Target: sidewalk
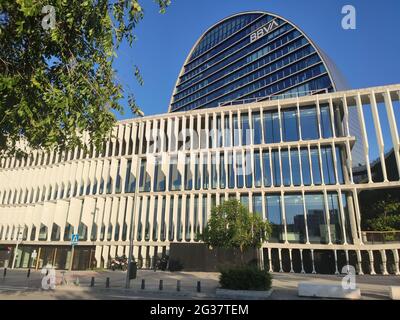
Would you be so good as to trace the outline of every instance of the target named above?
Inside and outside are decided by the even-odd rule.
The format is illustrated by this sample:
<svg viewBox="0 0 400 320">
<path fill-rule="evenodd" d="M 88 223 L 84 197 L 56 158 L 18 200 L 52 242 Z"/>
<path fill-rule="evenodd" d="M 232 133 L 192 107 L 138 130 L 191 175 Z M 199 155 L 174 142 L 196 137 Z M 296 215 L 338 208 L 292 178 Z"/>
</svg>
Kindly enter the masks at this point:
<svg viewBox="0 0 400 320">
<path fill-rule="evenodd" d="M 69 285 L 58 285 L 55 291 L 45 291 L 41 289 L 41 274 L 37 271 L 32 271 L 29 279 L 26 278 L 27 270 L 12 270 L 8 271 L 5 279 L 0 269 L 0 299 L 14 297 L 18 300 L 21 295 L 27 298 L 31 296 L 40 299 L 46 296 L 52 299 L 141 299 L 215 299 L 215 292 L 218 285 L 219 273 L 189 272 L 170 272 L 139 270 L 136 279 L 131 281 L 131 289 L 125 289 L 125 272 L 117 271 L 80 271 L 66 272 L 65 276 Z M 298 297 L 297 292 L 298 283 L 303 281 L 321 283 L 340 284 L 344 275 L 323 275 L 301 274 L 273 273 L 273 291 L 270 300 L 281 300 L 306 299 Z M 400 276 L 375 276 L 365 275 L 356 277 L 356 283 L 362 294 L 362 299 L 373 300 L 389 300 L 389 286 L 400 286 Z M 95 277 L 95 287 L 90 287 L 91 277 Z M 62 274 L 57 270 L 57 282 L 60 283 Z M 181 280 L 181 290 L 177 292 L 177 280 Z M 197 292 L 197 281 L 201 282 L 201 292 Z M 106 278 L 110 278 L 110 288 L 106 288 Z M 159 280 L 163 280 L 163 290 L 159 290 Z M 145 280 L 145 289 L 141 289 L 142 280 Z M 79 278 L 79 286 L 73 285 Z"/>
</svg>

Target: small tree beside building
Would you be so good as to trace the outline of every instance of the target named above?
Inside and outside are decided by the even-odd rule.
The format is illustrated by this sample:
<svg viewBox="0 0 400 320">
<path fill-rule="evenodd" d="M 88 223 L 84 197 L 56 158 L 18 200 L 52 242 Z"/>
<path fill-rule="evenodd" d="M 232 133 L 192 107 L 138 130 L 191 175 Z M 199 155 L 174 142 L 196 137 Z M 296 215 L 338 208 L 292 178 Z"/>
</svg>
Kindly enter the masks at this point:
<svg viewBox="0 0 400 320">
<path fill-rule="evenodd" d="M 243 264 L 243 256 L 245 251 L 252 248 L 261 248 L 262 243 L 267 240 L 272 230 L 270 223 L 263 220 L 260 214 L 256 213 L 250 213 L 248 209 L 237 200 L 229 200 L 212 209 L 211 216 L 203 233 L 200 237 L 202 241 L 210 247 L 215 248 L 240 249 L 241 261 Z"/>
<path fill-rule="evenodd" d="M 240 290 L 269 290 L 271 286 L 272 280 L 271 276 L 267 271 L 261 270 L 253 266 L 244 265 L 244 254 L 246 250 L 254 248 L 260 249 L 263 242 L 267 240 L 272 230 L 270 223 L 263 220 L 260 214 L 251 212 L 237 200 L 229 200 L 212 209 L 211 216 L 203 233 L 200 237 L 202 241 L 210 247 L 214 248 L 239 249 L 240 253 L 241 262 L 240 266 L 225 268 L 221 269 L 220 284 L 223 289 Z"/>
</svg>

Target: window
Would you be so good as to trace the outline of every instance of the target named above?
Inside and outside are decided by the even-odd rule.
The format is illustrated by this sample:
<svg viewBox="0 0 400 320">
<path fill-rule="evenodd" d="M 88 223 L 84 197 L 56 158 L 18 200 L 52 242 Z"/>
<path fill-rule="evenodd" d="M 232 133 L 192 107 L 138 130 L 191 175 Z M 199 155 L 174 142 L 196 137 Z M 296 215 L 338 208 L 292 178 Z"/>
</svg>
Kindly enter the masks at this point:
<svg viewBox="0 0 400 320">
<path fill-rule="evenodd" d="M 328 206 L 329 210 L 330 224 L 330 230 L 332 243 L 336 243 L 339 244 L 343 242 L 342 231 L 342 227 L 343 223 L 340 212 L 337 193 L 328 193 L 327 196 Z"/>
<path fill-rule="evenodd" d="M 178 156 L 176 155 L 172 155 L 170 159 L 169 178 L 169 187 L 170 191 L 174 191 L 182 189 L 181 188 L 181 175 L 179 171 L 178 170 L 178 165 L 177 167 L 178 161 Z"/>
<path fill-rule="evenodd" d="M 186 241 L 190 241 L 191 237 L 191 228 L 190 209 L 190 195 L 187 195 L 186 198 L 185 218 L 185 239 Z"/>
<path fill-rule="evenodd" d="M 188 153 L 185 157 L 185 190 L 191 190 L 192 188 L 192 174 L 190 166 L 191 166 L 191 155 L 189 154 Z"/>
<path fill-rule="evenodd" d="M 300 186 L 301 184 L 301 175 L 300 168 L 299 153 L 298 149 L 291 149 L 290 151 L 291 163 L 292 175 L 293 185 L 296 186 Z"/>
<path fill-rule="evenodd" d="M 78 227 L 79 240 L 86 241 L 87 241 L 88 229 L 86 225 L 82 222 L 81 221 Z"/>
<path fill-rule="evenodd" d="M 224 117 L 224 122 L 225 126 L 224 127 L 225 142 L 225 147 L 229 147 L 232 145 L 231 140 L 231 128 L 229 120 L 229 114 L 225 114 Z"/>
<path fill-rule="evenodd" d="M 158 223 L 157 219 L 158 209 L 158 197 L 155 197 L 154 200 L 154 205 L 153 220 L 152 225 L 153 223 L 152 234 L 152 239 L 153 241 L 157 241 L 158 239 Z"/>
<path fill-rule="evenodd" d="M 233 158 L 233 152 L 228 152 L 228 186 L 231 190 L 232 189 L 235 187 L 235 176 Z"/>
<path fill-rule="evenodd" d="M 287 230 L 287 238 L 288 242 L 297 243 L 306 243 L 305 221 L 304 218 L 303 204 L 302 195 L 285 195 L 284 201 L 285 205 L 285 211 Z"/>
<path fill-rule="evenodd" d="M 196 154 L 195 157 L 195 169 L 194 167 L 195 173 L 195 188 L 196 190 L 200 190 L 201 186 L 201 182 L 200 165 L 200 154 Z"/>
<path fill-rule="evenodd" d="M 254 186 L 257 187 L 261 187 L 262 181 L 261 162 L 260 156 L 260 152 L 259 150 L 255 150 L 254 153 Z"/>
<path fill-rule="evenodd" d="M 283 125 L 282 127 L 283 131 L 284 141 L 295 141 L 299 140 L 298 128 L 299 128 L 298 122 L 297 119 L 297 111 L 296 109 L 292 109 L 290 110 L 286 110 L 282 112 L 283 120 Z"/>
<path fill-rule="evenodd" d="M 300 109 L 301 135 L 303 140 L 312 140 L 317 139 L 319 138 L 318 129 L 317 115 L 315 107 L 304 107 Z"/>
<path fill-rule="evenodd" d="M 164 173 L 162 169 L 162 161 L 161 157 L 157 157 L 155 158 L 154 175 L 154 191 L 165 191 L 166 185 L 165 186 L 166 180 L 166 178 Z"/>
<path fill-rule="evenodd" d="M 249 197 L 247 193 L 245 194 L 241 194 L 240 197 L 240 203 L 245 206 L 248 210 L 252 210 L 249 207 Z"/>
<path fill-rule="evenodd" d="M 241 114 L 241 121 L 242 139 L 242 145 L 249 145 L 251 142 L 251 133 L 249 123 L 249 117 L 247 113 L 245 114 Z"/>
<path fill-rule="evenodd" d="M 310 243 L 322 243 L 327 244 L 329 241 L 328 236 L 328 232 L 325 213 L 324 203 L 324 199 L 322 194 L 305 194 L 305 201 L 307 217 L 307 223 L 309 238 Z"/>
<path fill-rule="evenodd" d="M 132 160 L 128 160 L 126 172 L 125 181 L 125 192 L 132 193 L 130 192 L 135 192 L 135 187 L 136 181 L 135 177 L 132 173 L 131 171 L 132 169 Z"/>
<path fill-rule="evenodd" d="M 332 149 L 332 148 L 328 146 L 329 147 L 321 147 L 321 152 L 323 171 L 324 183 L 330 185 L 332 185 L 336 183 L 335 173 L 333 160 Z"/>
<path fill-rule="evenodd" d="M 280 195 L 267 195 L 265 198 L 266 214 L 266 218 L 270 223 L 272 228 L 272 232 L 269 239 L 269 242 L 284 242 L 284 227 L 282 222 L 281 213 L 281 199 Z"/>
<path fill-rule="evenodd" d="M 270 155 L 269 150 L 265 150 L 262 152 L 263 162 L 263 181 L 264 187 L 270 187 L 271 185 L 271 176 L 270 159 Z"/>
<path fill-rule="evenodd" d="M 164 195 L 162 198 L 162 203 L 161 220 L 161 224 L 160 229 L 161 227 L 160 234 L 161 241 L 165 241 L 166 239 L 166 226 L 165 222 L 166 214 L 166 198 Z"/>
<path fill-rule="evenodd" d="M 147 204 L 145 220 L 145 237 L 145 241 L 149 241 L 150 239 L 150 224 L 149 220 L 150 210 L 150 205 L 151 197 L 147 198 Z"/>
<path fill-rule="evenodd" d="M 203 195 L 202 198 L 202 221 L 203 231 L 205 227 L 206 226 L 208 221 L 207 220 L 208 217 L 207 212 L 207 195 Z"/>
<path fill-rule="evenodd" d="M 319 160 L 318 149 L 316 148 L 311 148 L 310 150 L 312 166 L 312 172 L 314 185 L 320 185 L 322 182 L 320 166 Z"/>
<path fill-rule="evenodd" d="M 182 215 L 182 196 L 180 196 L 178 197 L 177 220 L 177 240 L 180 241 L 182 240 L 182 231 L 183 231 L 181 215 Z"/>
<path fill-rule="evenodd" d="M 262 198 L 261 194 L 254 194 L 253 197 L 253 206 L 252 210 L 254 214 L 258 214 L 261 217 L 263 217 L 262 202 Z"/>
<path fill-rule="evenodd" d="M 194 240 L 197 241 L 197 239 L 196 235 L 200 232 L 198 220 L 199 214 L 199 210 L 198 206 L 199 204 L 199 196 L 197 195 L 194 196 L 193 207 L 193 226 L 194 236 L 195 234 Z M 190 218 L 189 221 L 191 221 Z M 191 226 L 190 229 L 191 231 Z"/>
<path fill-rule="evenodd" d="M 39 235 L 38 239 L 39 241 L 43 241 L 47 240 L 48 229 L 46 225 L 42 224 L 41 225 L 39 231 Z"/>
<path fill-rule="evenodd" d="M 174 239 L 174 227 L 175 229 L 174 222 L 174 214 L 173 216 L 174 208 L 174 198 L 173 195 L 170 199 L 169 219 L 169 230 L 168 237 L 169 241 L 173 241 Z"/>
<path fill-rule="evenodd" d="M 225 165 L 225 160 L 224 153 L 220 153 L 219 173 L 220 175 L 220 188 L 223 189 L 226 187 L 226 182 Z"/>
<path fill-rule="evenodd" d="M 272 153 L 272 158 L 273 176 L 274 186 L 277 187 L 281 185 L 280 166 L 279 151 L 277 150 L 273 150 Z"/>
<path fill-rule="evenodd" d="M 344 184 L 343 166 L 341 151 L 339 147 L 336 147 L 336 154 L 337 170 L 339 182 L 340 184 Z"/>
<path fill-rule="evenodd" d="M 121 172 L 121 165 L 119 160 L 118 162 L 117 169 L 116 184 L 115 189 L 115 193 L 119 194 L 120 192 L 121 194 L 121 179 L 122 181 Z"/>
<path fill-rule="evenodd" d="M 276 143 L 280 142 L 280 128 L 279 117 L 278 112 L 268 112 L 263 114 L 264 120 L 264 143 Z"/>
<path fill-rule="evenodd" d="M 304 148 L 302 148 L 300 152 L 301 154 L 301 164 L 302 170 L 303 184 L 306 185 L 311 185 L 311 174 L 310 167 L 309 154 L 308 149 Z"/>
<path fill-rule="evenodd" d="M 150 190 L 150 177 L 146 170 L 146 167 L 147 163 L 146 159 L 141 159 L 139 181 L 139 191 L 144 192 L 149 192 Z"/>
<path fill-rule="evenodd" d="M 60 239 L 61 230 L 60 226 L 59 226 L 55 223 L 53 223 L 52 228 L 51 237 L 51 241 L 59 241 Z"/>
<path fill-rule="evenodd" d="M 291 185 L 290 166 L 289 158 L 289 154 L 288 150 L 281 150 L 282 167 L 282 171 L 283 181 L 284 186 L 289 186 Z"/>
<path fill-rule="evenodd" d="M 242 154 L 241 152 L 237 152 L 236 155 L 236 177 L 237 181 L 236 184 L 237 188 L 243 188 L 244 186 L 243 176 L 244 172 L 243 167 Z"/>
<path fill-rule="evenodd" d="M 253 173 L 251 159 L 251 153 L 248 149 L 246 152 L 245 150 L 245 170 L 246 184 L 246 188 L 252 188 L 252 175 Z"/>
<path fill-rule="evenodd" d="M 217 130 L 216 134 L 217 138 L 217 147 L 222 147 L 223 145 L 223 137 L 222 132 L 221 119 L 221 115 L 218 115 L 216 119 L 216 130 Z"/>
<path fill-rule="evenodd" d="M 216 189 L 217 187 L 218 179 L 217 174 L 216 153 L 212 153 L 211 156 L 211 187 L 212 189 Z"/>
<path fill-rule="evenodd" d="M 208 189 L 209 185 L 209 181 L 208 166 L 208 155 L 207 153 L 203 153 L 202 158 L 203 156 L 203 161 L 202 165 L 203 169 L 203 189 Z"/>
<path fill-rule="evenodd" d="M 325 138 L 330 138 L 333 136 L 332 127 L 331 123 L 330 110 L 328 105 L 324 105 L 320 107 L 321 121 L 321 125 L 322 137 Z"/>
<path fill-rule="evenodd" d="M 260 113 L 258 112 L 252 114 L 253 124 L 253 144 L 257 145 L 262 143 L 262 137 L 261 120 Z"/>
<path fill-rule="evenodd" d="M 233 138 L 232 138 L 234 146 L 238 146 L 240 145 L 239 138 L 239 129 L 238 116 L 237 114 L 233 114 L 232 118 L 233 120 L 233 130 L 232 132 Z"/>
</svg>

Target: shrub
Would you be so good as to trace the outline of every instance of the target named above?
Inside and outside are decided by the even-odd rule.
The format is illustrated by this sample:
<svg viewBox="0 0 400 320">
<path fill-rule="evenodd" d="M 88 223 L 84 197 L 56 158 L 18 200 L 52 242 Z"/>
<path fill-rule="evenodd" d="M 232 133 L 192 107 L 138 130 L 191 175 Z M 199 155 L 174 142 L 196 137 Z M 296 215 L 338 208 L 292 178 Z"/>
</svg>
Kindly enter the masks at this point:
<svg viewBox="0 0 400 320">
<path fill-rule="evenodd" d="M 242 266 L 240 267 L 230 268 L 222 270 L 219 281 L 221 288 L 225 289 L 236 290 L 245 290 L 266 291 L 271 288 L 272 280 L 270 273 L 264 270 L 260 270 L 253 266 Z"/>
<path fill-rule="evenodd" d="M 169 271 L 173 272 L 176 271 L 181 271 L 183 268 L 183 264 L 178 260 L 177 260 L 171 259 L 173 260 L 169 260 L 169 262 L 168 267 Z"/>
</svg>

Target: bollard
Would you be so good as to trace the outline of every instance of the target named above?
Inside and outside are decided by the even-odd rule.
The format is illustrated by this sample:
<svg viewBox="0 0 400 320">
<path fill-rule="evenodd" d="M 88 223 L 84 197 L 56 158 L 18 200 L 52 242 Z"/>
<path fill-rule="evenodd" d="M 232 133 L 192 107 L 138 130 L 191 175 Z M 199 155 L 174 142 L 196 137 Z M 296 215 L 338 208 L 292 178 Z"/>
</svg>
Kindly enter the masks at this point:
<svg viewBox="0 0 400 320">
<path fill-rule="evenodd" d="M 31 270 L 29 267 L 27 274 L 27 278 L 31 277 L 30 276 Z"/>
<path fill-rule="evenodd" d="M 181 281 L 179 280 L 177 280 L 177 291 L 180 291 L 181 289 Z"/>
<path fill-rule="evenodd" d="M 159 290 L 163 290 L 163 280 L 160 280 L 159 283 Z"/>
<path fill-rule="evenodd" d="M 201 283 L 199 280 L 197 283 L 197 292 L 201 292 Z"/>
<path fill-rule="evenodd" d="M 144 290 L 145 288 L 145 279 L 142 279 L 141 285 L 141 289 Z"/>
<path fill-rule="evenodd" d="M 110 286 L 110 279 L 108 276 L 106 279 L 106 288 L 109 288 Z"/>
<path fill-rule="evenodd" d="M 91 277 L 91 280 L 90 287 L 94 287 L 95 282 L 95 278 L 93 277 Z"/>
<path fill-rule="evenodd" d="M 7 268 L 4 268 L 3 278 L 5 278 L 7 273 Z"/>
</svg>

